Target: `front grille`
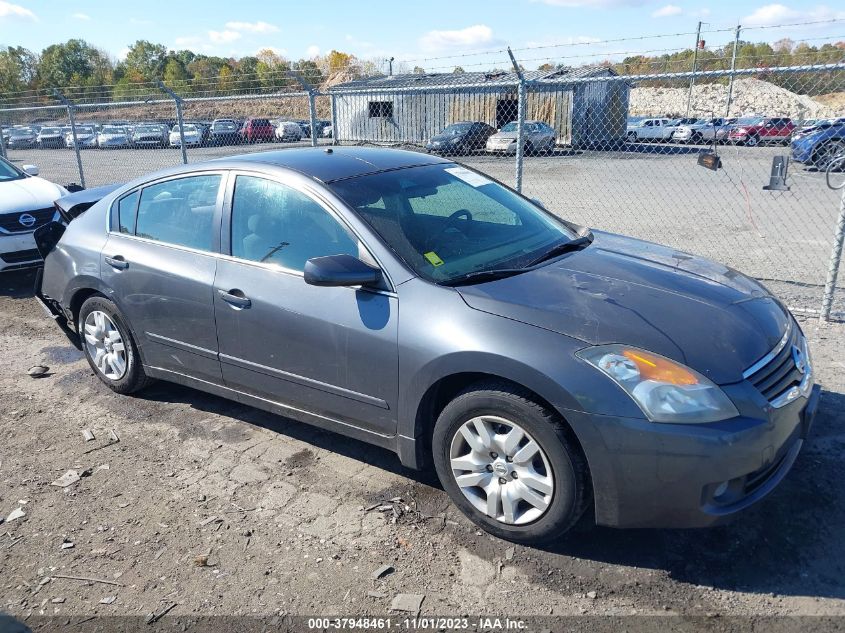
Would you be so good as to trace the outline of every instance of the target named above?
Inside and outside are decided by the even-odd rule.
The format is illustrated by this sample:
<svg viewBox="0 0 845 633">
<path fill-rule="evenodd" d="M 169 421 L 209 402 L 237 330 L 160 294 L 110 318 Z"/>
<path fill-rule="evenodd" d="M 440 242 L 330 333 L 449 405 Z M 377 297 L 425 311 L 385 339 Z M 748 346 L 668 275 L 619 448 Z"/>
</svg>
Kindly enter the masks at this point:
<svg viewBox="0 0 845 633">
<path fill-rule="evenodd" d="M 0 214 L 0 229 L 9 233 L 21 233 L 32 232 L 37 228 L 51 221 L 55 213 L 55 209 L 51 207 L 43 209 L 25 211 L 10 213 Z M 27 214 L 34 217 L 36 221 L 28 227 L 20 222 L 21 216 Z"/>
<path fill-rule="evenodd" d="M 792 326 L 784 344 L 767 363 L 746 377 L 770 403 L 793 387 L 800 385 L 805 374 L 796 367 L 793 351 L 794 347 L 801 348 L 800 331 L 797 327 Z"/>
<path fill-rule="evenodd" d="M 0 258 L 6 263 L 12 264 L 37 260 L 41 259 L 39 251 L 36 249 L 25 250 L 12 252 L 0 253 Z"/>
</svg>

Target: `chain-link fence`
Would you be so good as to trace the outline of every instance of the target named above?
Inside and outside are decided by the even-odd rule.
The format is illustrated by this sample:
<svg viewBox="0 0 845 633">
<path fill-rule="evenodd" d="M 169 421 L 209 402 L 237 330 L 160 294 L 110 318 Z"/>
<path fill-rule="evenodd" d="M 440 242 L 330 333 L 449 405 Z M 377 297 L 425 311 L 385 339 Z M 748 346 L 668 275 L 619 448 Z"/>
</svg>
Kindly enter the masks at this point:
<svg viewBox="0 0 845 633">
<path fill-rule="evenodd" d="M 477 72 L 374 74 L 316 88 L 292 74 L 270 92 L 181 96 L 178 86 L 152 88 L 123 101 L 73 103 L 58 92 L 55 104 L 0 109 L 4 151 L 14 162 L 38 164 L 42 175 L 54 181 L 88 186 L 125 181 L 160 168 L 251 151 L 323 144 L 377 144 L 449 155 L 522 191 L 563 217 L 588 226 L 664 243 L 682 251 L 707 256 L 764 281 L 793 308 L 837 314 L 845 311 L 845 290 L 835 288 L 844 222 L 841 192 L 825 182 L 837 179 L 836 157 L 845 153 L 845 125 L 835 121 L 845 115 L 845 62 L 783 67 L 723 68 L 678 72 L 621 73 L 605 64 L 524 71 L 508 50 L 500 70 Z"/>
</svg>

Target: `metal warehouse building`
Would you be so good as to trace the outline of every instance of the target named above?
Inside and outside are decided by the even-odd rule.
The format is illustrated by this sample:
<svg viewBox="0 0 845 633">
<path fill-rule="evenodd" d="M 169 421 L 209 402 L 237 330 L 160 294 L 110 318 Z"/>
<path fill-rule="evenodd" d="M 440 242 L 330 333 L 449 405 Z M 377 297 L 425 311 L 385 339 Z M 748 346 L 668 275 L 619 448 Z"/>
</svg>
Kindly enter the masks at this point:
<svg viewBox="0 0 845 633">
<path fill-rule="evenodd" d="M 498 128 L 517 119 L 518 79 L 516 73 L 502 71 L 487 73 L 406 74 L 362 79 L 336 85 L 328 89 L 332 99 L 334 135 L 337 141 L 387 143 L 423 143 L 451 123 L 462 121 L 481 121 Z M 596 66 L 582 68 L 525 72 L 527 94 L 526 120 L 542 120 L 557 130 L 557 144 L 577 147 L 611 145 L 625 139 L 630 84 L 617 78 L 613 69 Z"/>
</svg>

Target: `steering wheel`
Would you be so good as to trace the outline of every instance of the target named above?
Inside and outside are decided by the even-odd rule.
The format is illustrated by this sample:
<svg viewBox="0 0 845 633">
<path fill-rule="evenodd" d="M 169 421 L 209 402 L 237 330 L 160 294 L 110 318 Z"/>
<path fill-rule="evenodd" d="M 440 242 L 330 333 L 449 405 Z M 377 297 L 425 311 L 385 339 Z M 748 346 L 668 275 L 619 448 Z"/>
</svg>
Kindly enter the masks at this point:
<svg viewBox="0 0 845 633">
<path fill-rule="evenodd" d="M 458 227 L 463 222 L 472 221 L 473 217 L 470 211 L 466 209 L 459 209 L 450 215 L 447 219 L 443 227 L 426 241 L 426 251 L 431 250 L 432 244 L 447 232 L 453 229 L 458 229 L 460 235 L 463 239 L 467 239 L 466 233 Z M 458 219 L 465 218 L 462 220 Z"/>
</svg>

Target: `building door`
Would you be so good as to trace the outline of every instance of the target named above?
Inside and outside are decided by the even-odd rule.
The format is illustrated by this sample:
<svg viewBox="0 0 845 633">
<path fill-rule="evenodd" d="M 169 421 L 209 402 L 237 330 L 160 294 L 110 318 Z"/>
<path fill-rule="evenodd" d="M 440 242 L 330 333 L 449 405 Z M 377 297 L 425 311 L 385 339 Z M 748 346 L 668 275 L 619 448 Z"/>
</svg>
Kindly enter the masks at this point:
<svg viewBox="0 0 845 633">
<path fill-rule="evenodd" d="M 496 125 L 497 129 L 501 129 L 505 125 L 510 122 L 516 121 L 518 116 L 518 100 L 512 97 L 507 97 L 509 98 L 497 99 L 496 108 Z"/>
</svg>

